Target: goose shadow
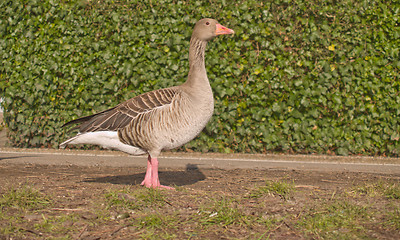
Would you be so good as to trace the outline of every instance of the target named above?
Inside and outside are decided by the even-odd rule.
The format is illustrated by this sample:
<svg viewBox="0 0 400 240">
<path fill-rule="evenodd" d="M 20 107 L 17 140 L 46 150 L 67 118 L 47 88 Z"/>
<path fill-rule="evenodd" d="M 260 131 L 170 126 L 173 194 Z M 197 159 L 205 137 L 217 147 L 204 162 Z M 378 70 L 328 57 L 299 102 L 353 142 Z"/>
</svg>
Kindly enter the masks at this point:
<svg viewBox="0 0 400 240">
<path fill-rule="evenodd" d="M 196 164 L 187 164 L 185 171 L 159 171 L 159 177 L 161 184 L 169 186 L 175 185 L 178 186 L 190 185 L 206 179 L 206 177 L 201 171 Z M 139 185 L 143 180 L 145 176 L 145 172 L 141 173 L 128 175 L 124 175 L 110 176 L 90 178 L 86 178 L 83 182 L 102 183 L 107 183 L 123 185 Z"/>
</svg>

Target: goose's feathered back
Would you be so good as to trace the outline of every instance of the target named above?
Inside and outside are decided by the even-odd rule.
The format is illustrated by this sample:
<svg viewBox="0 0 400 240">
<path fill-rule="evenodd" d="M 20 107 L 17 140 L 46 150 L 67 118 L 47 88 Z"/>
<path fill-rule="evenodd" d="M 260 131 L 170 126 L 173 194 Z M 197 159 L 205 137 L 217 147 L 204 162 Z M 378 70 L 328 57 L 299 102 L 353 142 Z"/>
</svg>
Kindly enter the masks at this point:
<svg viewBox="0 0 400 240">
<path fill-rule="evenodd" d="M 81 133 L 100 131 L 117 131 L 124 128 L 132 121 L 136 121 L 139 115 L 152 111 L 157 111 L 157 108 L 170 104 L 176 95 L 176 90 L 173 88 L 169 88 L 165 89 L 161 89 L 145 93 L 122 103 L 110 109 L 88 116 L 71 121 L 63 125 L 63 127 L 74 124 L 79 124 L 72 129 L 79 129 L 80 134 Z"/>
</svg>

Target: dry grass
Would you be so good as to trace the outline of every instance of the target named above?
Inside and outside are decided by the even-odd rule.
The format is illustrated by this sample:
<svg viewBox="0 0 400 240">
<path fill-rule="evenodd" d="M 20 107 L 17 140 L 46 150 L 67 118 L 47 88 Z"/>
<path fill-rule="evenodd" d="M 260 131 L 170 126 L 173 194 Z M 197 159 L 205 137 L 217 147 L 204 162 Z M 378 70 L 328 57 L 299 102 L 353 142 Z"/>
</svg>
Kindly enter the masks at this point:
<svg viewBox="0 0 400 240">
<path fill-rule="evenodd" d="M 310 177 L 308 173 L 302 173 L 274 172 L 275 176 L 255 171 L 249 176 L 244 170 L 204 172 L 208 178 L 189 187 L 179 187 L 174 191 L 147 189 L 137 185 L 128 185 L 97 182 L 82 182 L 82 175 L 100 174 L 103 169 L 89 173 L 82 169 L 72 168 L 68 170 L 50 169 L 46 175 L 38 166 L 37 172 L 29 170 L 29 184 L 24 177 L 0 187 L 0 239 L 70 239 L 91 238 L 114 239 L 221 239 L 272 239 L 282 237 L 289 239 L 307 238 L 312 239 L 332 239 L 391 238 L 397 234 L 400 228 L 399 182 L 380 177 L 364 182 L 371 177 L 362 175 L 356 181 L 349 183 L 346 176 L 334 175 L 328 181 L 326 175 L 315 175 Z M 3 178 L 0 183 L 5 183 Z"/>
</svg>

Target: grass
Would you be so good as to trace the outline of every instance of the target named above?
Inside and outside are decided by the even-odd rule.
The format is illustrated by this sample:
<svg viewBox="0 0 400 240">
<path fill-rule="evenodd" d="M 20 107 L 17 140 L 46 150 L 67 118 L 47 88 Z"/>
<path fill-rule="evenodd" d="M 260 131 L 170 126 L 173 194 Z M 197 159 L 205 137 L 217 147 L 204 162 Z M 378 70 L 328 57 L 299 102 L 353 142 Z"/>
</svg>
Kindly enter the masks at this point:
<svg viewBox="0 0 400 240">
<path fill-rule="evenodd" d="M 22 234 L 25 230 L 19 226 L 25 222 L 20 216 L 28 212 L 33 213 L 47 208 L 51 206 L 52 202 L 50 197 L 46 196 L 38 190 L 31 186 L 27 184 L 22 184 L 22 185 L 5 188 L 4 192 L 0 194 L 0 220 L 4 220 L 9 223 L 5 225 L 0 225 L 0 234 L 7 235 L 14 234 L 17 236 Z"/>
<path fill-rule="evenodd" d="M 5 220 L 7 223 L 3 225 L 0 225 L 0 238 L 2 234 L 3 235 L 11 235 L 11 234 L 15 235 L 19 235 L 22 229 L 17 225 L 21 222 L 19 218 L 15 216 L 10 216 L 3 212 L 0 213 L 0 218 L 1 220 Z"/>
<path fill-rule="evenodd" d="M 177 237 L 175 234 L 171 234 L 167 232 L 161 232 L 163 233 L 158 232 L 153 229 L 150 229 L 150 230 L 141 234 L 140 235 L 140 239 L 147 240 L 159 240 L 161 239 L 166 240 L 173 239 L 177 239 Z"/>
<path fill-rule="evenodd" d="M 216 224 L 220 225 L 225 226 L 233 224 L 244 225 L 249 225 L 251 219 L 239 209 L 238 202 L 233 198 L 228 198 L 224 197 L 218 200 L 214 199 L 212 203 L 206 206 L 204 206 L 200 212 L 201 217 L 200 222 L 204 225 L 211 225 Z"/>
<path fill-rule="evenodd" d="M 162 190 L 144 188 L 136 189 L 129 187 L 127 187 L 120 190 L 110 190 L 105 195 L 106 203 L 106 207 L 108 210 L 115 209 L 118 213 L 114 220 L 126 220 L 130 223 L 126 226 L 135 227 L 139 233 L 140 239 L 176 239 L 176 235 L 168 232 L 172 229 L 176 229 L 179 222 L 179 216 L 176 214 L 171 214 L 167 215 L 158 213 L 162 207 L 168 203 Z"/>
<path fill-rule="evenodd" d="M 295 188 L 294 183 L 290 183 L 285 181 L 265 181 L 265 186 L 261 186 L 255 189 L 250 193 L 250 197 L 254 198 L 258 198 L 268 194 L 277 195 L 281 197 L 281 198 L 285 200 L 290 199 L 291 194 L 294 192 Z"/>
<path fill-rule="evenodd" d="M 368 208 L 363 206 L 359 206 L 346 201 L 335 201 L 333 202 L 328 202 L 311 210 L 298 222 L 298 226 L 306 232 L 306 233 L 311 234 L 323 239 L 337 239 L 348 238 L 350 239 L 357 238 L 363 235 L 363 223 L 368 221 L 370 216 Z"/>
<path fill-rule="evenodd" d="M 250 229 L 260 227 L 264 228 L 264 233 L 251 235 L 256 239 L 269 239 L 271 230 L 279 228 L 287 221 L 293 221 L 293 217 L 287 214 L 280 217 L 259 214 L 250 214 L 245 211 L 244 202 L 255 199 L 252 208 L 261 209 L 267 207 L 262 199 L 269 196 L 278 196 L 284 201 L 290 199 L 296 192 L 294 182 L 284 181 L 267 181 L 263 185 L 250 190 L 248 196 L 224 196 L 206 195 L 209 200 L 204 202 L 200 207 L 197 214 L 185 219 L 180 218 L 177 212 L 164 215 L 159 213 L 168 201 L 163 191 L 151 189 L 136 189 L 126 188 L 116 191 L 109 191 L 105 196 L 108 208 L 113 207 L 127 210 L 131 209 L 140 211 L 143 215 L 130 220 L 137 229 L 147 230 L 140 235 L 144 239 L 154 239 L 154 234 L 162 235 L 164 239 L 172 239 L 177 236 L 171 233 L 171 229 L 179 229 L 179 225 L 189 225 L 197 222 L 206 228 L 197 225 L 197 229 L 202 229 L 206 231 L 220 227 L 233 228 L 245 228 Z M 305 209 L 300 218 L 294 222 L 295 228 L 313 238 L 332 239 L 349 239 L 366 237 L 366 230 L 364 225 L 369 222 L 374 214 L 368 206 L 358 205 L 348 201 L 342 201 L 346 196 L 335 195 L 335 200 L 331 197 L 323 203 L 315 202 L 310 204 L 311 208 Z M 354 191 L 361 195 L 382 196 L 392 199 L 398 199 L 398 185 L 382 182 L 357 186 Z M 398 229 L 400 225 L 399 208 L 387 214 L 386 226 Z M 189 231 L 185 234 L 192 237 L 193 232 Z M 149 205 L 152 210 L 149 213 Z"/>
<path fill-rule="evenodd" d="M 12 187 L 6 190 L 5 193 L 1 194 L 0 199 L 0 209 L 7 208 L 13 208 L 25 210 L 43 209 L 51 204 L 50 198 L 41 193 L 37 190 L 30 186 L 25 184 L 21 186 L 16 187 Z"/>
<path fill-rule="evenodd" d="M 101 238 L 106 238 L 125 229 L 135 233 L 135 238 L 146 239 L 203 239 L 204 236 L 231 239 L 241 238 L 252 239 L 274 239 L 274 234 L 280 231 L 288 231 L 309 239 L 358 239 L 371 237 L 370 233 L 376 228 L 392 231 L 400 231 L 400 208 L 398 204 L 399 185 L 393 182 L 377 181 L 363 184 L 335 193 L 335 199 L 327 191 L 324 196 L 319 190 L 308 192 L 296 191 L 294 182 L 286 181 L 266 181 L 264 185 L 255 187 L 241 194 L 233 194 L 222 192 L 188 190 L 182 191 L 169 191 L 132 187 L 111 187 L 102 196 L 83 208 L 93 217 L 89 219 L 80 212 L 53 212 L 55 199 L 47 196 L 33 186 L 26 184 L 8 188 L 0 195 L 0 236 L 10 236 L 14 238 L 63 239 L 73 239 L 85 232 L 87 228 L 97 229 L 112 232 Z M 314 196 L 305 200 L 301 208 L 295 202 L 305 196 Z M 25 219 L 25 215 L 37 215 L 34 220 Z M 378 199 L 372 203 L 366 200 L 366 196 L 371 199 Z M 379 204 L 382 200 L 386 204 Z M 348 191 L 354 194 L 349 196 Z"/>
<path fill-rule="evenodd" d="M 135 219 L 135 224 L 138 228 L 139 229 L 162 229 L 169 228 L 167 229 L 176 228 L 176 223 L 179 221 L 177 216 L 172 215 L 174 214 L 168 215 L 164 215 L 157 213 L 151 213 Z"/>
<path fill-rule="evenodd" d="M 76 228 L 72 225 L 79 220 L 79 216 L 78 216 L 74 214 L 60 214 L 62 215 L 54 216 L 48 216 L 42 215 L 42 218 L 38 223 L 34 224 L 34 229 L 40 232 L 55 233 L 61 234 L 64 235 L 68 234 L 68 232 L 72 231 Z"/>
<path fill-rule="evenodd" d="M 388 226 L 393 227 L 395 229 L 400 230 L 400 209 L 399 207 L 395 207 L 395 209 L 387 214 L 389 214 L 389 217 L 387 221 Z"/>
<path fill-rule="evenodd" d="M 387 182 L 381 180 L 374 183 L 366 183 L 366 184 L 354 187 L 353 191 L 359 194 L 364 195 L 371 197 L 380 196 L 384 196 L 391 199 L 400 199 L 400 188 L 399 184 Z"/>
<path fill-rule="evenodd" d="M 171 229 L 178 229 L 180 224 L 188 224 L 198 222 L 205 227 L 205 231 L 223 226 L 229 228 L 236 227 L 249 229 L 263 226 L 265 230 L 262 234 L 254 235 L 255 239 L 270 239 L 270 230 L 278 228 L 287 220 L 292 221 L 293 216 L 287 215 L 277 218 L 269 215 L 265 216 L 246 213 L 242 206 L 244 201 L 251 199 L 257 199 L 252 207 L 262 209 L 265 205 L 261 198 L 271 196 L 278 196 L 283 200 L 288 200 L 296 193 L 294 182 L 282 181 L 266 181 L 264 185 L 256 187 L 250 190 L 248 197 L 232 196 L 207 196 L 211 199 L 202 204 L 196 215 L 184 220 L 180 219 L 178 213 L 163 215 L 156 211 L 150 213 L 144 209 L 152 206 L 159 210 L 168 203 L 167 198 L 162 191 L 151 189 L 134 189 L 127 188 L 117 191 L 111 191 L 106 194 L 108 207 L 117 207 L 125 209 L 141 210 L 145 214 L 132 220 L 132 226 L 145 231 L 140 236 L 144 239 L 154 239 L 154 234 L 158 234 L 165 239 L 172 239 L 177 236 L 170 233 Z M 305 210 L 302 216 L 294 224 L 299 231 L 303 232 L 312 238 L 333 239 L 343 239 L 366 238 L 366 230 L 364 225 L 370 221 L 374 213 L 368 206 L 358 205 L 348 201 L 336 200 L 342 196 L 336 196 L 335 199 L 330 198 L 323 203 L 313 203 L 314 207 Z M 399 190 L 398 185 L 381 181 L 358 186 L 352 190 L 362 195 L 375 196 L 383 196 L 389 199 L 398 199 Z M 399 229 L 400 225 L 399 209 L 398 208 L 387 214 L 386 226 Z M 185 235 L 192 236 L 190 231 Z"/>
<path fill-rule="evenodd" d="M 143 188 L 134 190 L 128 187 L 121 190 L 111 190 L 105 194 L 106 202 L 108 208 L 115 207 L 132 210 L 136 210 L 145 208 L 149 206 L 162 206 L 167 203 L 163 194 L 160 190 L 149 188 Z"/>
<path fill-rule="evenodd" d="M 381 190 L 383 193 L 387 198 L 396 199 L 400 199 L 400 187 L 398 184 L 392 183 L 386 184 L 383 182 L 381 182 L 380 185 Z"/>
</svg>

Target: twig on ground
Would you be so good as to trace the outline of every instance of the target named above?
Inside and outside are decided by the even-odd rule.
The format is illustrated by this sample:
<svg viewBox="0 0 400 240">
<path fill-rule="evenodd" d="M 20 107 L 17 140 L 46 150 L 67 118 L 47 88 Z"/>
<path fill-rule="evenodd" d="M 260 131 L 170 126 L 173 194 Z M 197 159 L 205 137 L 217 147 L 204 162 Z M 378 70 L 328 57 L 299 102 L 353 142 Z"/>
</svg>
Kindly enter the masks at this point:
<svg viewBox="0 0 400 240">
<path fill-rule="evenodd" d="M 90 224 L 86 224 L 82 230 L 80 232 L 76 239 L 80 239 L 83 234 L 87 229 L 87 228 L 89 225 Z"/>
<path fill-rule="evenodd" d="M 27 232 L 32 233 L 39 236 L 42 236 L 43 234 L 39 232 L 37 232 L 33 230 L 25 228 L 23 228 L 21 229 Z"/>
<path fill-rule="evenodd" d="M 64 208 L 53 208 L 50 210 L 59 211 L 82 211 L 86 209 L 78 208 L 74 209 Z"/>
<path fill-rule="evenodd" d="M 120 227 L 113 231 L 110 235 L 111 236 L 115 235 L 117 233 L 123 229 L 128 227 L 133 225 L 131 224 L 127 224 L 125 225 Z"/>
<path fill-rule="evenodd" d="M 164 199 L 165 203 L 166 203 L 171 206 L 173 206 L 169 201 L 165 200 Z"/>
</svg>

